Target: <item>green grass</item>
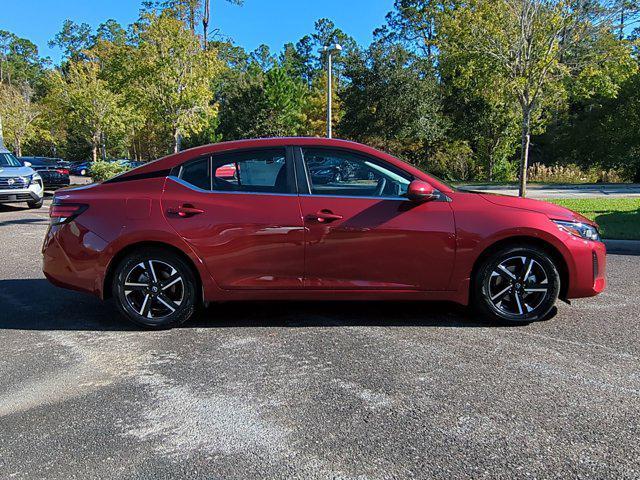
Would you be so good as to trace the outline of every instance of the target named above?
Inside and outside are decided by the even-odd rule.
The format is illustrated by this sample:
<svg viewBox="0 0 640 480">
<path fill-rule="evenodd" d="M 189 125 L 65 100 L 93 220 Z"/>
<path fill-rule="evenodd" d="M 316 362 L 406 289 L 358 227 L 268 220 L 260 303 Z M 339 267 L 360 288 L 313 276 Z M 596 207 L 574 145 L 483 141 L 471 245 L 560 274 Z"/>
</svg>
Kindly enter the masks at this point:
<svg viewBox="0 0 640 480">
<path fill-rule="evenodd" d="M 607 239 L 617 239 L 640 240 L 640 198 L 599 198 L 553 199 L 546 199 L 546 201 L 563 206 L 581 214 L 588 218 L 597 222 L 602 236 Z"/>
</svg>

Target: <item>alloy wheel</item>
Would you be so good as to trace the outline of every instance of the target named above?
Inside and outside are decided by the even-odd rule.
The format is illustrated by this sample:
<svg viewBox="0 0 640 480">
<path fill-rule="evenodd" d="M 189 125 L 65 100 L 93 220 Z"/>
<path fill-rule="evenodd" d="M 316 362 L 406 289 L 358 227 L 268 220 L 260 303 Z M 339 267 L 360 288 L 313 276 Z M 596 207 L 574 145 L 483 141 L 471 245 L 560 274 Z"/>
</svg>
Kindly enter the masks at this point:
<svg viewBox="0 0 640 480">
<path fill-rule="evenodd" d="M 125 300 L 130 308 L 139 315 L 152 321 L 159 321 L 171 315 L 179 309 L 185 299 L 185 289 L 184 280 L 175 268 L 166 262 L 155 259 L 150 259 L 136 264 L 126 273 L 122 287 Z"/>
<path fill-rule="evenodd" d="M 519 255 L 509 257 L 496 265 L 487 279 L 487 290 L 491 305 L 499 312 L 510 317 L 520 317 L 528 315 L 541 305 L 548 297 L 550 290 L 549 276 L 540 262 L 529 256 Z"/>
</svg>

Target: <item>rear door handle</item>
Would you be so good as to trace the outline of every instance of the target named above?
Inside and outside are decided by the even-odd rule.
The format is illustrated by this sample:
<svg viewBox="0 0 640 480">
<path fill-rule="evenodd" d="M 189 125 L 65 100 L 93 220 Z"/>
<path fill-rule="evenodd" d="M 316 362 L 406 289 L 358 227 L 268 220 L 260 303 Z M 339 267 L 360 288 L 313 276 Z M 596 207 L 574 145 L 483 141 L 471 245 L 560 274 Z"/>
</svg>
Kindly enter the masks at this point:
<svg viewBox="0 0 640 480">
<path fill-rule="evenodd" d="M 172 208 L 168 209 L 168 213 L 172 214 L 177 215 L 184 218 L 189 217 L 196 215 L 205 213 L 203 209 L 196 208 L 192 205 L 183 205 L 176 208 Z"/>
<path fill-rule="evenodd" d="M 326 208 L 322 210 L 315 213 L 306 217 L 307 221 L 311 221 L 319 223 L 328 223 L 337 220 L 343 219 L 343 215 L 335 214 Z"/>
</svg>

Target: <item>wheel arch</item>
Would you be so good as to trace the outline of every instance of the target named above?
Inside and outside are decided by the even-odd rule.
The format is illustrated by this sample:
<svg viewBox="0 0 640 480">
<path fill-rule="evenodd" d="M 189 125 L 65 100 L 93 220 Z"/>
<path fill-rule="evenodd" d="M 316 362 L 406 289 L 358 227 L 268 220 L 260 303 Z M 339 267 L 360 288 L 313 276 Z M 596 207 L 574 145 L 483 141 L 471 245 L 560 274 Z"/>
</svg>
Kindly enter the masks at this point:
<svg viewBox="0 0 640 480">
<path fill-rule="evenodd" d="M 107 299 L 112 297 L 112 290 L 111 286 L 116 268 L 126 256 L 138 250 L 142 250 L 150 248 L 156 248 L 163 249 L 180 257 L 189 267 L 192 271 L 197 283 L 196 290 L 200 292 L 200 301 L 204 301 L 203 281 L 201 277 L 200 272 L 191 258 L 180 249 L 168 243 L 157 241 L 141 241 L 126 245 L 113 256 L 107 268 L 103 283 L 103 299 Z"/>
<path fill-rule="evenodd" d="M 568 265 L 562 253 L 551 243 L 543 239 L 537 237 L 522 235 L 503 238 L 491 244 L 484 249 L 476 259 L 473 265 L 470 278 L 471 291 L 473 291 L 476 273 L 482 264 L 484 260 L 497 251 L 508 246 L 525 246 L 529 245 L 537 247 L 549 253 L 557 268 L 560 276 L 560 291 L 559 298 L 566 299 L 567 293 L 569 289 L 569 284 L 570 278 Z"/>
</svg>

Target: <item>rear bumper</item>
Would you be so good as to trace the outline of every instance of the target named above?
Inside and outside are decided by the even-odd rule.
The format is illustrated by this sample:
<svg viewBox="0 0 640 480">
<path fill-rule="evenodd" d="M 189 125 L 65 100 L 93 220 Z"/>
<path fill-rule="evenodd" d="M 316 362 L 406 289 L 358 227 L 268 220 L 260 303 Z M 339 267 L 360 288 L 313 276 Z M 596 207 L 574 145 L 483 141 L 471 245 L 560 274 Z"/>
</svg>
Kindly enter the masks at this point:
<svg viewBox="0 0 640 480">
<path fill-rule="evenodd" d="M 58 179 L 52 180 L 44 179 L 44 188 L 47 189 L 55 189 L 69 186 L 70 184 L 70 180 L 71 179 L 68 178 L 64 179 Z"/>
<path fill-rule="evenodd" d="M 52 226 L 48 230 L 42 247 L 43 263 L 43 273 L 50 282 L 57 286 L 100 296 L 104 273 L 100 266 L 100 256 L 108 244 L 103 239 L 75 221 L 67 224 Z"/>
<path fill-rule="evenodd" d="M 566 298 L 578 298 L 595 296 L 603 291 L 606 287 L 606 246 L 600 242 L 587 241 L 576 238 L 570 246 L 572 265 L 568 265 L 569 269 L 569 287 L 566 293 Z"/>
</svg>

